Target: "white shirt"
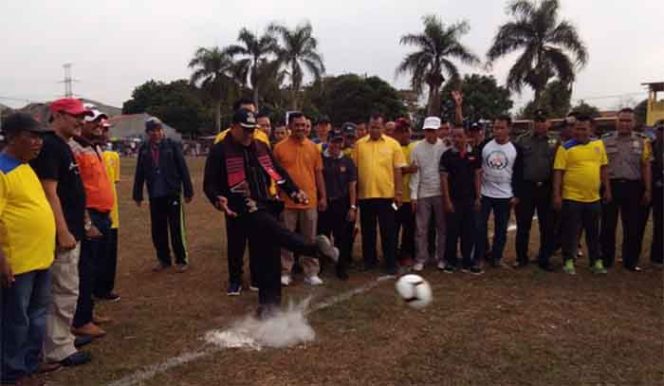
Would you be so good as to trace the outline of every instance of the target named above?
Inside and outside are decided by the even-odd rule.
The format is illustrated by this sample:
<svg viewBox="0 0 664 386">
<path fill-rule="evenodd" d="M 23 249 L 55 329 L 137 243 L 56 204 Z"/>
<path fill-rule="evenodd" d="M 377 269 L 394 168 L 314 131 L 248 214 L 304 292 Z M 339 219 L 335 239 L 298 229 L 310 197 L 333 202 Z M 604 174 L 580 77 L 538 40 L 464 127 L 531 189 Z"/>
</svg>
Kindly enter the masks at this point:
<svg viewBox="0 0 664 386">
<path fill-rule="evenodd" d="M 449 149 L 440 138 L 435 144 L 431 144 L 424 139 L 416 145 L 411 154 L 411 163 L 418 165 L 418 170 L 411 175 L 409 187 L 411 194 L 411 200 L 416 200 L 422 198 L 434 197 L 442 195 L 440 180 L 439 165 L 442 154 Z"/>
<path fill-rule="evenodd" d="M 482 150 L 482 174 L 481 195 L 493 198 L 513 198 L 512 183 L 513 170 L 517 154 L 516 147 L 509 141 L 504 144 L 499 144 L 493 139 L 486 144 Z"/>
</svg>

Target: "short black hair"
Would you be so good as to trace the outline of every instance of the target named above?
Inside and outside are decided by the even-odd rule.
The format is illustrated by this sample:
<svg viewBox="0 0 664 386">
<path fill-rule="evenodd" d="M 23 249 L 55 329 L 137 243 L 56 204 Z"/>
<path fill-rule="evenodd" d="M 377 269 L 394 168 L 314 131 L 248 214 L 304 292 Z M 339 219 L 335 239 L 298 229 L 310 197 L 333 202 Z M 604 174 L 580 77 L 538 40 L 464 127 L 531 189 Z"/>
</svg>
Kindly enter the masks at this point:
<svg viewBox="0 0 664 386">
<path fill-rule="evenodd" d="M 300 118 L 306 118 L 306 116 L 301 112 L 295 111 L 297 112 L 291 112 L 289 115 L 289 126 L 295 119 Z"/>
<path fill-rule="evenodd" d="M 385 118 L 385 115 L 380 112 L 373 112 L 372 114 L 371 112 L 370 118 L 371 120 L 382 119 L 384 122 Z"/>
<path fill-rule="evenodd" d="M 440 120 L 441 125 L 445 124 L 450 123 L 449 119 L 446 117 L 441 117 Z"/>
<path fill-rule="evenodd" d="M 591 124 L 595 123 L 594 122 L 594 120 L 590 115 L 584 114 L 578 114 L 576 117 L 577 122 L 588 122 Z"/>
<path fill-rule="evenodd" d="M 253 100 L 253 99 L 246 97 L 242 97 L 234 102 L 233 105 L 233 109 L 234 111 L 239 109 L 241 105 L 250 104 L 254 106 L 255 108 L 255 104 Z"/>
<path fill-rule="evenodd" d="M 495 121 L 506 121 L 509 127 L 512 123 L 512 117 L 506 114 L 503 114 L 498 116 L 495 119 Z"/>
<path fill-rule="evenodd" d="M 258 112 L 255 117 L 256 119 L 260 118 L 264 118 L 265 117 L 269 118 L 269 116 L 266 112 L 262 111 L 260 112 Z"/>
<path fill-rule="evenodd" d="M 621 109 L 620 109 L 618 113 L 619 114 L 624 113 L 628 113 L 633 114 L 635 110 L 629 107 L 625 107 Z"/>
</svg>

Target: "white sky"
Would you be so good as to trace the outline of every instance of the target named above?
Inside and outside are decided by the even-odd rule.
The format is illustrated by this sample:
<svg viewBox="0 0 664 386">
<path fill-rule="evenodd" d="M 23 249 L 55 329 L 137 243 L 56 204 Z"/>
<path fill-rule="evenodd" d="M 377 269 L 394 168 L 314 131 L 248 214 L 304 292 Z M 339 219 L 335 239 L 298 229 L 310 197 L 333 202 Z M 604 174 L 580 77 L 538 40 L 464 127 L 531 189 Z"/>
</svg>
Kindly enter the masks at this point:
<svg viewBox="0 0 664 386">
<path fill-rule="evenodd" d="M 409 86 L 407 77 L 394 78 L 395 67 L 411 48 L 398 45 L 401 34 L 422 31 L 421 17 L 426 14 L 437 14 L 447 22 L 466 19 L 472 28 L 462 40 L 472 51 L 483 58 L 499 25 L 507 19 L 505 11 L 506 2 L 501 0 L 394 0 L 390 1 L 346 0 L 323 1 L 267 0 L 244 1 L 228 0 L 200 0 L 178 1 L 156 0 L 115 0 L 111 1 L 79 0 L 1 0 L 0 5 L 0 35 L 3 43 L 0 52 L 0 103 L 20 107 L 26 100 L 39 101 L 50 100 L 63 94 L 63 63 L 73 63 L 74 87 L 75 94 L 118 106 L 128 99 L 134 87 L 150 79 L 167 81 L 190 77 L 187 64 L 197 47 L 232 44 L 242 26 L 260 33 L 270 21 L 284 22 L 291 27 L 304 20 L 311 21 L 329 74 L 351 72 L 379 76 L 400 88 Z M 562 0 L 562 17 L 574 22 L 589 50 L 590 62 L 578 75 L 573 98 L 582 98 L 603 108 L 612 108 L 621 103 L 635 102 L 645 97 L 641 81 L 664 81 L 664 0 Z M 494 66 L 492 73 L 502 85 L 512 60 L 504 58 Z M 531 97 L 530 93 L 512 96 L 519 107 Z M 469 68 L 461 66 L 462 73 L 483 72 L 482 68 Z"/>
</svg>

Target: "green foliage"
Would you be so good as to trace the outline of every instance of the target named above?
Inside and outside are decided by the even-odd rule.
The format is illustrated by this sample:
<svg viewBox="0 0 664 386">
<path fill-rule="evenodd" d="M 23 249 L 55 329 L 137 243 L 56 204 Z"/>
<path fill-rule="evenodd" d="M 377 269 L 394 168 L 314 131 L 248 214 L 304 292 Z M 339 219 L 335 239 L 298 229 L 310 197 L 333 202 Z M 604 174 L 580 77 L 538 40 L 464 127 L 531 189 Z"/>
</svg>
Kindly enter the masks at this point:
<svg viewBox="0 0 664 386">
<path fill-rule="evenodd" d="M 549 83 L 543 91 L 540 98 L 539 107 L 547 112 L 549 117 L 563 117 L 570 111 L 571 105 L 571 89 L 558 80 L 556 80 Z M 536 101 L 533 100 L 527 104 L 520 114 L 521 118 L 528 119 L 534 118 L 534 112 L 538 109 Z"/>
<path fill-rule="evenodd" d="M 463 94 L 463 116 L 474 121 L 481 119 L 485 119 L 492 120 L 498 116 L 504 114 L 508 114 L 510 109 L 513 107 L 513 102 L 510 97 L 510 93 L 508 89 L 497 84 L 496 79 L 492 76 L 487 76 L 477 74 L 465 75 L 462 80 L 455 82 L 447 82 L 442 91 L 443 98 L 450 95 L 453 90 L 461 90 Z M 448 108 L 444 115 L 449 119 L 453 119 L 453 109 Z M 451 103 L 444 102 L 443 105 L 447 106 Z"/>
<path fill-rule="evenodd" d="M 600 113 L 600 110 L 596 107 L 585 102 L 585 101 L 581 100 L 573 107 L 572 107 L 571 111 L 576 113 L 580 115 L 586 115 L 592 117 L 599 117 Z"/>
</svg>

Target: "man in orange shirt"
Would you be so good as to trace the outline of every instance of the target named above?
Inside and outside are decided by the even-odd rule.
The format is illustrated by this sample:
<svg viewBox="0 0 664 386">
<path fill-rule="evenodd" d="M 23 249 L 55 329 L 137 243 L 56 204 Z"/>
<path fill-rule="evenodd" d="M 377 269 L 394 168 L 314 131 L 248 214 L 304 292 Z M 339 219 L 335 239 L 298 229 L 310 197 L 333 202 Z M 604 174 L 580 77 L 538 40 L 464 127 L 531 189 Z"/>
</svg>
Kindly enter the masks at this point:
<svg viewBox="0 0 664 386">
<path fill-rule="evenodd" d="M 297 203 L 284 194 L 285 209 L 282 215 L 284 224 L 287 229 L 293 231 L 299 226 L 300 232 L 308 242 L 312 242 L 316 234 L 317 224 L 317 210 L 325 211 L 327 205 L 321 153 L 313 142 L 306 138 L 306 132 L 307 118 L 301 113 L 297 112 L 290 115 L 289 124 L 291 136 L 275 146 L 274 155 L 277 160 L 292 178 L 296 185 L 300 187 L 310 199 L 303 203 Z M 305 276 L 305 282 L 311 285 L 319 285 L 323 283 L 319 276 L 320 267 L 317 258 L 303 257 L 302 265 Z M 286 286 L 291 283 L 291 273 L 294 263 L 293 252 L 282 250 L 282 284 Z"/>
</svg>

